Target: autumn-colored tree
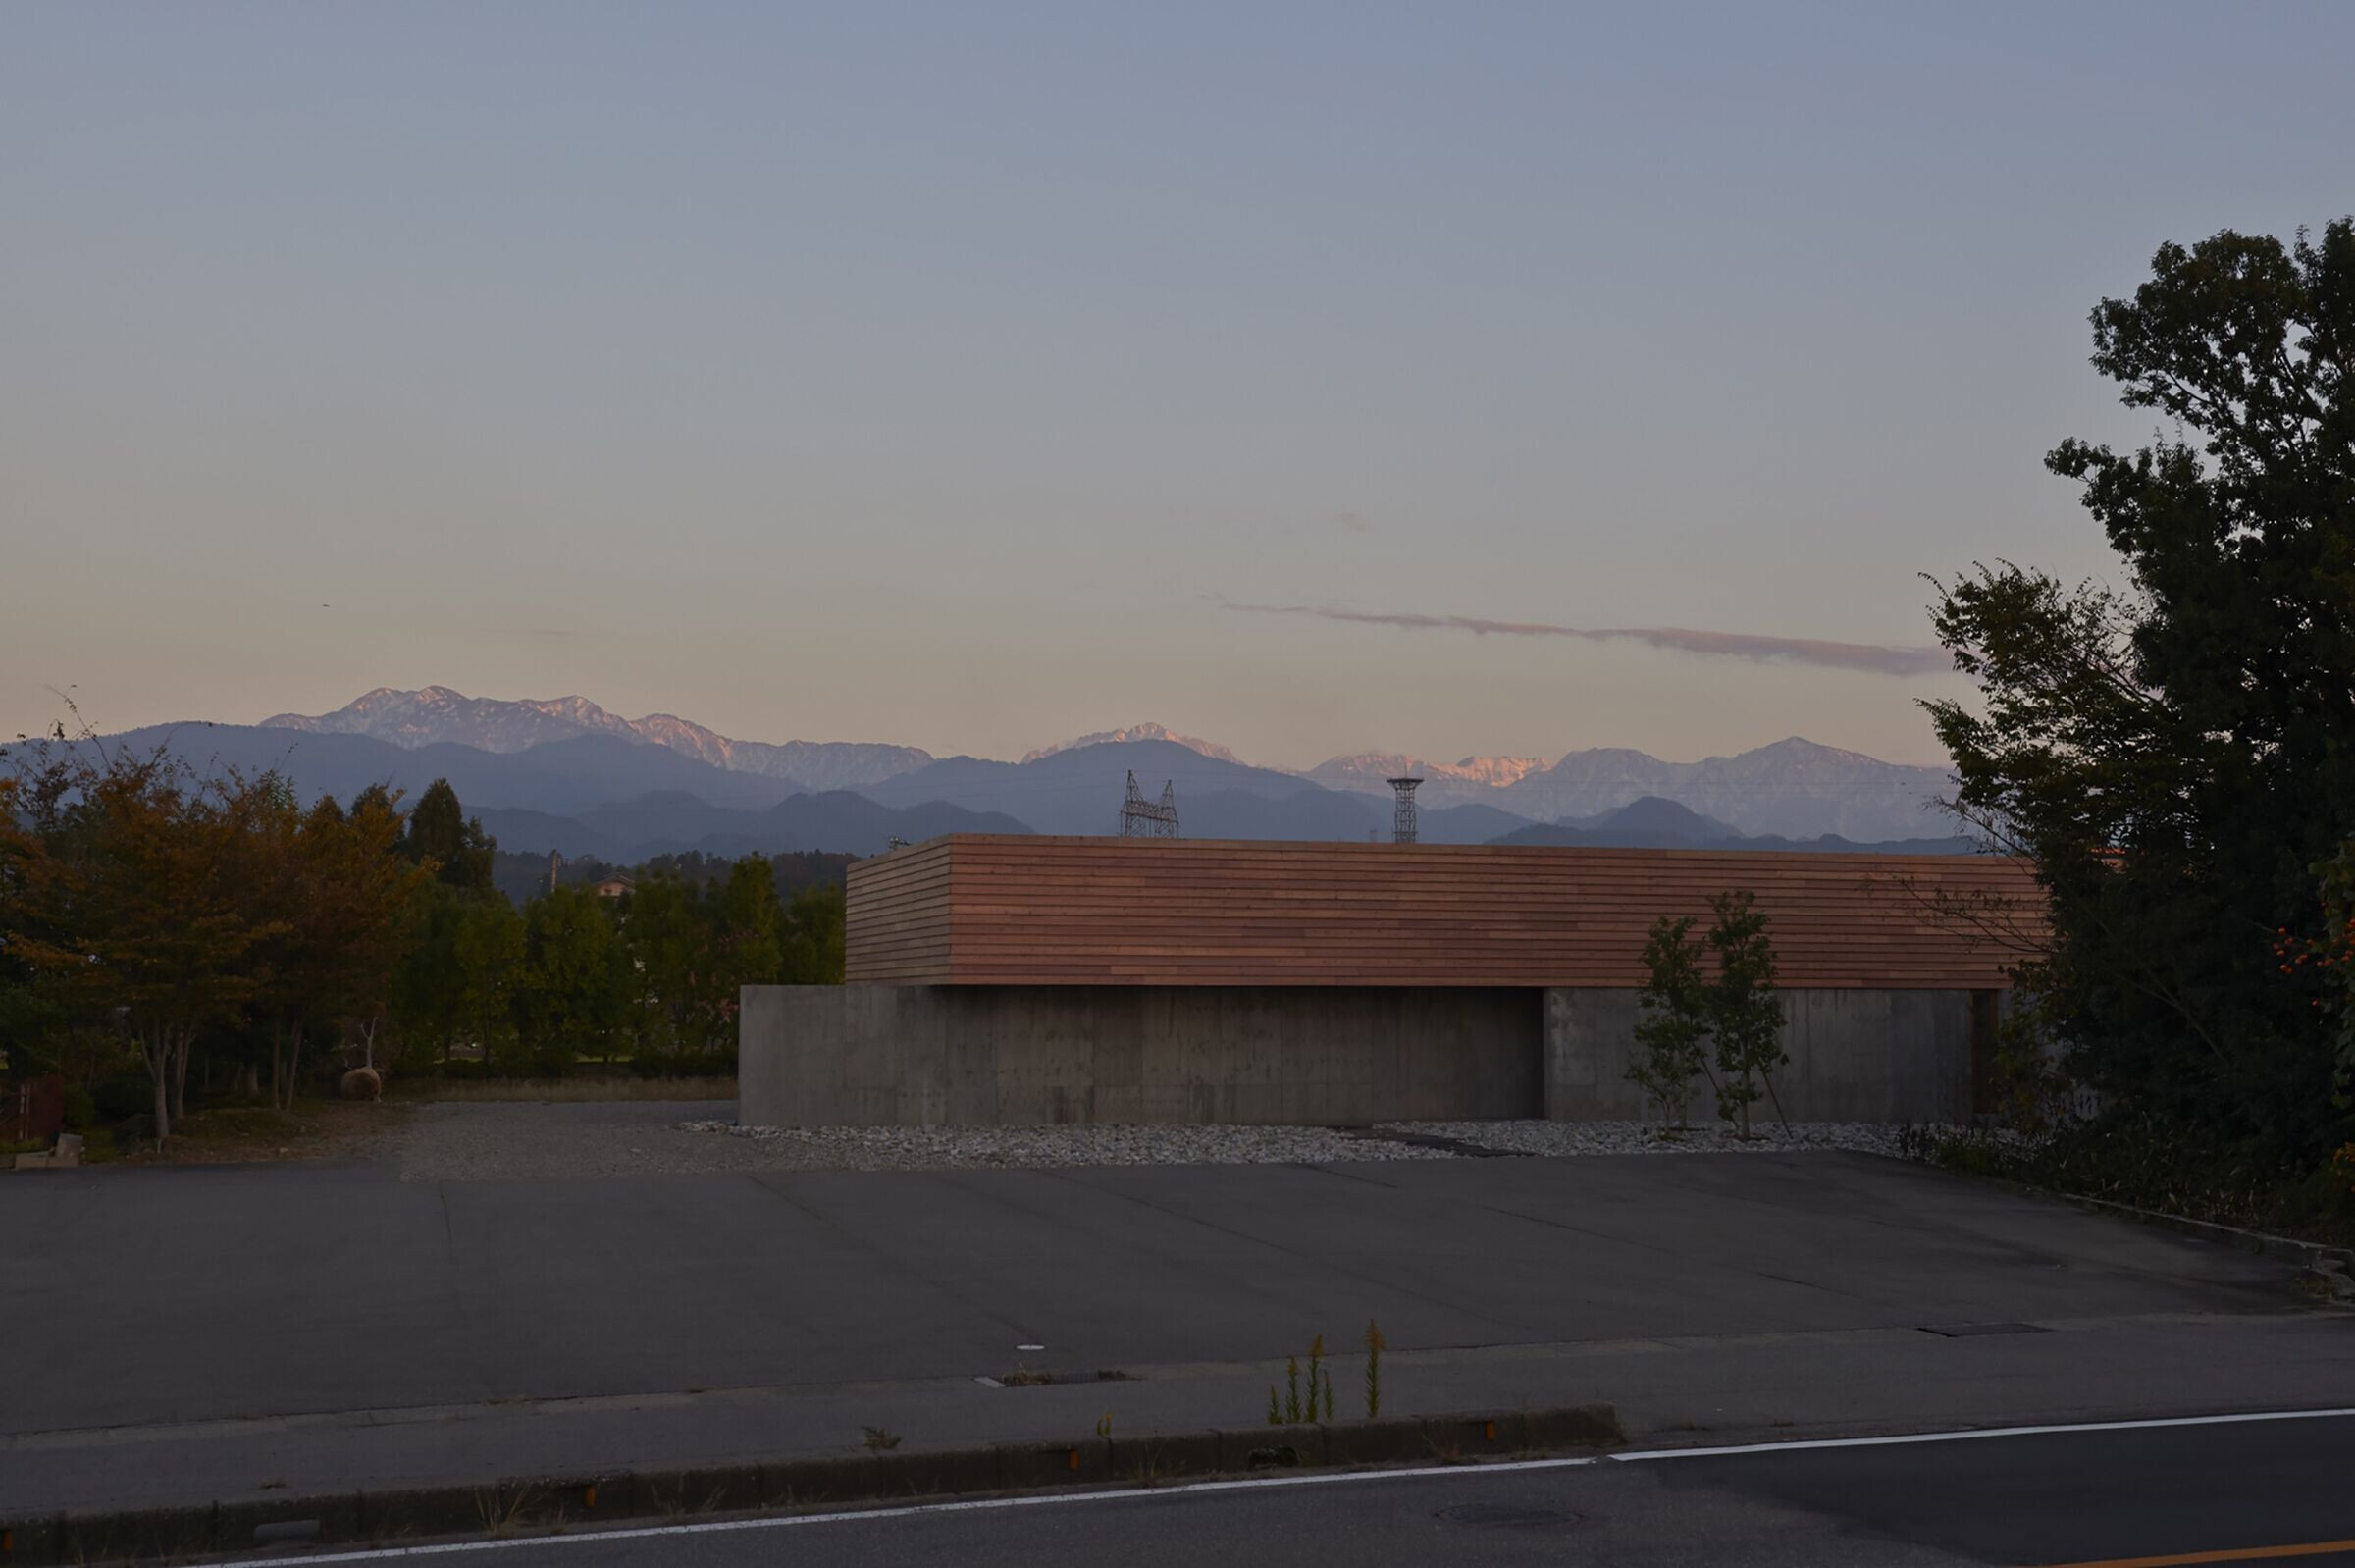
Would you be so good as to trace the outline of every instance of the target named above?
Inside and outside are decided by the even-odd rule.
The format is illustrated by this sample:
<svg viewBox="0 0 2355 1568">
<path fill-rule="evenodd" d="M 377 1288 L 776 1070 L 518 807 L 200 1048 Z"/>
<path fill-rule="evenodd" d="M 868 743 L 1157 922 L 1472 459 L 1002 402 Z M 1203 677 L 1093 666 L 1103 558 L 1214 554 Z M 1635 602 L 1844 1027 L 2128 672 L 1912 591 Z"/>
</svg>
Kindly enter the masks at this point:
<svg viewBox="0 0 2355 1568">
<path fill-rule="evenodd" d="M 42 851 L 25 864 L 10 939 L 23 960 L 46 970 L 75 1003 L 93 1013 L 112 1010 L 137 1046 L 152 1082 L 155 1130 L 159 1145 L 183 1105 L 187 1066 L 197 1037 L 206 1027 L 236 1018 L 258 989 L 247 959 L 256 945 L 278 934 L 273 922 L 259 921 L 237 886 L 237 834 L 251 807 L 235 788 L 198 785 L 184 765 L 163 753 L 93 755 L 80 747 L 56 747 L 29 758 L 12 795 Z"/>
</svg>

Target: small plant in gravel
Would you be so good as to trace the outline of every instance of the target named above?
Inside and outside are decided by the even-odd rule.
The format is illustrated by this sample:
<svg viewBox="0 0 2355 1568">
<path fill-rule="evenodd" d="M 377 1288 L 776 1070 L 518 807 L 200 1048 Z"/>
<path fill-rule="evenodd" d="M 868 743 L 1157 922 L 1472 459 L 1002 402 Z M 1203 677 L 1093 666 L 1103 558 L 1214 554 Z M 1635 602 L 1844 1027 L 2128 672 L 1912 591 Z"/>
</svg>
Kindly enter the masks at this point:
<svg viewBox="0 0 2355 1568">
<path fill-rule="evenodd" d="M 1380 1359 L 1386 1344 L 1376 1322 L 1370 1319 L 1364 1338 L 1367 1354 L 1364 1382 L 1367 1419 L 1378 1418 L 1381 1401 Z"/>
<path fill-rule="evenodd" d="M 1303 1418 L 1299 1387 L 1299 1363 L 1297 1355 L 1287 1358 L 1286 1373 L 1287 1391 L 1284 1407 L 1285 1424 L 1299 1424 Z"/>
<path fill-rule="evenodd" d="M 897 1448 L 902 1440 L 901 1436 L 882 1427 L 868 1426 L 864 1429 L 864 1444 L 870 1452 L 881 1452 Z"/>
<path fill-rule="evenodd" d="M 1320 1390 L 1321 1376 L 1325 1387 L 1330 1388 L 1330 1376 L 1323 1373 L 1324 1340 L 1321 1333 L 1313 1336 L 1309 1348 L 1309 1364 L 1308 1371 L 1309 1392 L 1307 1411 L 1307 1420 L 1312 1423 L 1319 1419 Z M 1331 1411 L 1329 1401 L 1324 1409 L 1329 1420 Z"/>
<path fill-rule="evenodd" d="M 1113 1417 L 1111 1412 L 1107 1411 L 1100 1415 L 1095 1426 L 1096 1436 L 1100 1438 L 1108 1438 L 1112 1436 L 1113 1428 Z"/>
<path fill-rule="evenodd" d="M 1268 1404 L 1266 1416 L 1266 1423 L 1273 1426 L 1282 1426 L 1282 1416 L 1275 1385 L 1271 1384 L 1268 1389 Z"/>
</svg>

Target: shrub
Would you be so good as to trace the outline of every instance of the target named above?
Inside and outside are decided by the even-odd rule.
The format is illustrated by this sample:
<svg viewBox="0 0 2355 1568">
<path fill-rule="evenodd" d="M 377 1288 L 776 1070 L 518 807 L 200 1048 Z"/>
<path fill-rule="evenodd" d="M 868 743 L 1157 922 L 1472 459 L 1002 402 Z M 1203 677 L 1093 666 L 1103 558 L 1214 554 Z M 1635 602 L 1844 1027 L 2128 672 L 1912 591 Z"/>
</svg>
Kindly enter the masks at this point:
<svg viewBox="0 0 2355 1568">
<path fill-rule="evenodd" d="M 148 1077 L 124 1075 L 100 1080 L 88 1091 L 96 1114 L 111 1120 L 152 1115 L 154 1108 L 154 1087 Z"/>
</svg>

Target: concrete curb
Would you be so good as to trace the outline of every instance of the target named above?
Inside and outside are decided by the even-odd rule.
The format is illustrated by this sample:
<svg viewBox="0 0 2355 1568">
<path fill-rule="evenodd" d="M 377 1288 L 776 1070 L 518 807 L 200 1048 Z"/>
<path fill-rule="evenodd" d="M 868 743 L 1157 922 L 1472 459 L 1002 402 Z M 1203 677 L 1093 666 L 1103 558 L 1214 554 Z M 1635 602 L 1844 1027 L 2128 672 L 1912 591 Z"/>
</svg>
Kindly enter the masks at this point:
<svg viewBox="0 0 2355 1568">
<path fill-rule="evenodd" d="M 759 1462 L 638 1472 L 617 1471 L 499 1480 L 490 1484 L 342 1492 L 192 1506 L 0 1518 L 0 1564 L 51 1565 L 108 1560 L 173 1560 L 272 1546 L 405 1544 L 436 1537 L 501 1537 L 710 1515 L 929 1499 L 1089 1484 L 1150 1486 L 1167 1481 L 1279 1468 L 1452 1462 L 1561 1448 L 1602 1448 L 1626 1441 L 1613 1406 L 1593 1404 L 1553 1409 L 1178 1433 L 1135 1437 L 1090 1437 L 1068 1445 L 1030 1444 Z"/>
</svg>

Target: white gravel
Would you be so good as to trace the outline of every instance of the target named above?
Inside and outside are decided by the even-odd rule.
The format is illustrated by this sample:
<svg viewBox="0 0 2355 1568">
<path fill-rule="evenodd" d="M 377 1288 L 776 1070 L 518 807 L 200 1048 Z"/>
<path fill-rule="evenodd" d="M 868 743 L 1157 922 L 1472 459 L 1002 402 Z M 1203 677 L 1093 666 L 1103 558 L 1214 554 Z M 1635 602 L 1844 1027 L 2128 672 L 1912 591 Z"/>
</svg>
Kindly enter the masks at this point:
<svg viewBox="0 0 2355 1568">
<path fill-rule="evenodd" d="M 702 1120 L 679 1123 L 681 1132 L 724 1134 L 787 1154 L 795 1167 L 835 1169 L 1042 1168 L 1100 1166 L 1306 1163 L 1454 1158 L 1452 1151 L 1320 1127 L 1286 1126 L 1080 1124 L 1015 1128 L 780 1128 Z"/>
<path fill-rule="evenodd" d="M 1385 1124 L 1376 1129 L 1438 1137 L 1488 1149 L 1544 1156 L 1850 1151 L 1901 1157 L 1900 1127 L 1882 1124 L 1794 1123 L 1786 1133 L 1780 1123 L 1753 1124 L 1753 1137 L 1745 1141 L 1728 1125 L 1695 1126 L 1673 1136 L 1664 1135 L 1656 1124 L 1625 1122 L 1575 1123 L 1541 1121 L 1503 1122 L 1421 1122 Z"/>
<path fill-rule="evenodd" d="M 1551 1156 L 1725 1152 L 1761 1153 L 1847 1149 L 1886 1155 L 1899 1154 L 1895 1127 L 1853 1124 L 1802 1124 L 1787 1138 L 1779 1124 L 1767 1125 L 1749 1143 L 1711 1126 L 1664 1140 L 1649 1124 L 1630 1123 L 1414 1122 L 1353 1131 L 1302 1126 L 1167 1125 L 1075 1125 L 1012 1128 L 780 1128 L 740 1125 L 712 1115 L 734 1109 L 728 1102 L 617 1101 L 566 1103 L 484 1102 L 426 1104 L 392 1138 L 390 1154 L 403 1180 L 592 1177 L 791 1171 L 864 1171 L 1284 1163 L 1316 1164 L 1458 1157 L 1479 1150 Z"/>
</svg>

